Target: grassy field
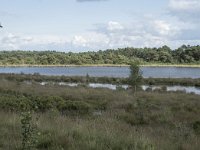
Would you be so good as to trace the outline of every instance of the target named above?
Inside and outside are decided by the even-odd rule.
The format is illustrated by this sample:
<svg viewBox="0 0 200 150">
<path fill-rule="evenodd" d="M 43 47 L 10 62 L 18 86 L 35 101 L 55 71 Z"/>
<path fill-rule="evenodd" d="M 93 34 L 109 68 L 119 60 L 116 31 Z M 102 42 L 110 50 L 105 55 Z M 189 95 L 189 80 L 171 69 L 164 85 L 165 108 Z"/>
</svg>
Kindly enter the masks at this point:
<svg viewBox="0 0 200 150">
<path fill-rule="evenodd" d="M 29 85 L 22 82 L 10 81 L 3 79 L 0 82 L 0 149 L 4 150 L 11 149 L 20 149 L 22 138 L 21 132 L 20 113 L 23 107 L 32 110 L 36 104 L 38 108 L 33 115 L 33 118 L 38 117 L 37 125 L 39 130 L 38 141 L 35 145 L 35 149 L 43 149 L 56 150 L 67 149 L 71 150 L 75 149 L 82 150 L 112 150 L 110 149 L 119 150 L 178 150 L 198 150 L 200 146 L 200 96 L 192 94 L 187 94 L 179 92 L 173 92 L 167 93 L 163 91 L 153 92 L 138 91 L 135 95 L 131 89 L 126 91 L 122 90 L 114 91 L 100 88 L 95 89 L 84 87 L 70 87 L 54 85 L 50 85 L 42 86 L 38 84 Z"/>
</svg>

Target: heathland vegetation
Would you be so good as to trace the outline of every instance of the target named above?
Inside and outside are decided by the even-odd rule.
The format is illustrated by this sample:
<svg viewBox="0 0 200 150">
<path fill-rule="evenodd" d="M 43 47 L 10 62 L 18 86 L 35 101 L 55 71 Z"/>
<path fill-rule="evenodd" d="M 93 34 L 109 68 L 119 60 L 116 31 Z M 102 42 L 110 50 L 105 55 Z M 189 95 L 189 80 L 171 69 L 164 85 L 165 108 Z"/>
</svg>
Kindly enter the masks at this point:
<svg viewBox="0 0 200 150">
<path fill-rule="evenodd" d="M 49 82 L 49 83 L 53 82 L 58 83 L 58 82 L 77 83 L 81 83 L 85 84 L 90 83 L 104 83 L 120 85 L 125 84 L 131 84 L 129 78 L 124 78 L 104 77 L 99 77 L 83 76 L 84 77 L 78 76 L 71 77 L 67 76 L 48 76 L 36 74 L 26 74 L 20 73 L 22 74 L 0 74 L 0 79 L 3 79 L 11 81 L 22 82 L 30 81 L 33 82 Z M 200 87 L 200 79 L 182 78 L 142 78 L 140 82 L 140 84 L 149 85 L 176 85 L 189 86 L 193 86 Z"/>
<path fill-rule="evenodd" d="M 36 73 L 32 75 L 22 74 L 0 74 L 0 149 L 7 150 L 13 149 L 22 150 L 40 149 L 59 150 L 141 150 L 178 150 L 198 150 L 200 146 L 200 95 L 191 94 L 187 94 L 181 91 L 177 92 L 167 92 L 165 87 L 155 91 L 149 90 L 143 91 L 140 87 L 141 84 L 150 85 L 171 85 L 200 86 L 200 79 L 153 79 L 155 78 L 143 79 L 140 70 L 139 63 L 132 63 L 134 59 L 129 61 L 131 73 L 129 78 L 90 77 L 89 75 L 82 77 L 50 76 L 42 76 Z M 88 83 L 110 83 L 120 85 L 116 90 L 112 90 L 101 88 L 92 89 L 87 86 Z M 22 53 L 24 61 L 26 58 L 24 54 L 36 54 L 35 58 L 39 57 L 41 53 L 54 55 L 60 53 L 54 52 L 2 52 L 2 54 Z M 81 83 L 78 87 L 70 87 L 63 84 L 57 84 L 58 82 Z M 126 90 L 119 87 L 123 84 L 128 84 L 130 87 Z M 44 85 L 41 82 L 49 82 Z M 69 54 L 64 52 L 64 56 Z M 81 54 L 72 54 L 76 56 Z"/>
<path fill-rule="evenodd" d="M 174 50 L 170 49 L 167 45 L 159 48 L 133 48 L 129 47 L 125 48 L 120 48 L 116 50 L 112 49 L 109 49 L 105 51 L 100 50 L 97 52 L 90 52 L 92 51 L 87 52 L 75 53 L 70 52 L 66 53 L 65 52 L 47 51 L 0 51 L 0 65 L 6 66 L 7 65 L 86 65 L 84 64 L 91 65 L 101 65 L 99 64 L 106 65 L 106 64 L 113 65 L 117 65 L 115 64 L 122 65 L 129 64 L 133 61 L 138 61 L 142 64 L 181 64 L 196 64 L 196 65 L 200 64 L 200 46 L 188 46 L 184 45 Z"/>
<path fill-rule="evenodd" d="M 187 94 L 179 92 L 152 91 L 146 92 L 138 90 L 135 96 L 132 89 L 126 90 L 119 89 L 116 91 L 100 88 L 94 89 L 83 86 L 75 87 L 69 87 L 51 84 L 43 86 L 34 82 L 31 84 L 17 80 L 9 80 L 1 76 L 0 85 L 0 149 L 22 149 L 23 144 L 27 144 L 27 141 L 35 141 L 30 148 L 37 149 L 50 149 L 54 150 L 59 149 L 102 150 L 108 149 L 125 150 L 157 150 L 175 150 L 179 149 L 190 150 L 198 150 L 200 145 L 200 96 L 192 94 Z M 38 131 L 35 135 L 33 131 Z M 32 140 L 28 139 L 32 136 Z"/>
</svg>

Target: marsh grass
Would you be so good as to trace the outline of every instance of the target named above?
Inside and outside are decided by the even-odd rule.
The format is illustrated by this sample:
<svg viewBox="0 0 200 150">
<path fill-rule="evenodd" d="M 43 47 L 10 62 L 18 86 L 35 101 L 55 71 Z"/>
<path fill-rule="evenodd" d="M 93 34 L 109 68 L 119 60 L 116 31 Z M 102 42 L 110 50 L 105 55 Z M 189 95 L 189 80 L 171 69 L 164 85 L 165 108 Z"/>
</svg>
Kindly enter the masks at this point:
<svg viewBox="0 0 200 150">
<path fill-rule="evenodd" d="M 20 82 L 35 83 L 41 82 L 56 83 L 60 82 L 75 83 L 81 83 L 83 86 L 89 83 L 100 83 L 115 84 L 119 86 L 123 84 L 129 84 L 129 80 L 128 78 L 124 78 L 104 77 L 98 77 L 82 76 L 84 77 L 79 76 L 75 76 L 71 77 L 67 76 L 48 76 L 37 74 L 37 73 L 32 75 L 30 74 L 5 74 L 1 73 L 0 75 L 0 79 L 2 80 L 6 80 Z M 149 85 L 176 85 L 189 86 L 193 86 L 200 87 L 200 79 L 184 78 L 143 78 L 141 82 L 142 84 Z"/>
<path fill-rule="evenodd" d="M 33 107 L 36 103 L 38 106 L 38 111 L 33 114 L 33 117 L 39 117 L 38 124 L 38 129 L 41 134 L 35 149 L 44 149 L 55 150 L 66 149 L 73 150 L 77 149 L 100 150 L 112 149 L 121 150 L 152 150 L 156 149 L 160 150 L 175 150 L 179 149 L 188 150 L 198 150 L 200 146 L 200 122 L 200 96 L 192 94 L 178 93 L 174 92 L 170 93 L 163 91 L 150 92 L 138 91 L 135 97 L 132 90 L 120 90 L 114 91 L 106 89 L 95 89 L 84 87 L 69 87 L 54 85 L 47 85 L 43 86 L 38 84 L 34 84 L 30 85 L 25 83 L 16 81 L 0 80 L 0 149 L 6 150 L 9 149 L 21 149 L 21 136 L 20 113 L 22 106 Z"/>
</svg>

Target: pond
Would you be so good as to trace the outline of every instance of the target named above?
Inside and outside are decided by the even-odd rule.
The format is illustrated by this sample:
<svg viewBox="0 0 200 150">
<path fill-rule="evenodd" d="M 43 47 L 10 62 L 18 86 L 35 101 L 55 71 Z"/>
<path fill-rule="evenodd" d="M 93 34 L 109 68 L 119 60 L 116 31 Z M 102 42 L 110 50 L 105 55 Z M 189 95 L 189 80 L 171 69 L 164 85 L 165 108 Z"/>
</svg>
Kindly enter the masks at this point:
<svg viewBox="0 0 200 150">
<path fill-rule="evenodd" d="M 190 86 L 156 86 L 142 85 L 141 88 L 145 91 L 149 90 L 153 91 L 158 90 L 162 90 L 163 87 L 164 87 L 167 92 L 178 92 L 176 91 L 187 93 L 193 93 L 199 95 L 200 95 L 200 88 L 198 87 Z M 88 83 L 90 84 L 86 85 L 87 87 L 96 88 L 105 88 L 113 90 L 116 90 L 120 88 L 121 89 L 127 90 L 130 87 L 127 85 L 120 85 L 110 84 L 94 83 Z M 55 83 L 56 82 L 51 83 L 47 82 L 41 82 L 40 85 L 55 84 L 65 86 L 76 87 L 81 85 L 82 84 L 74 83 L 61 82 Z"/>
</svg>

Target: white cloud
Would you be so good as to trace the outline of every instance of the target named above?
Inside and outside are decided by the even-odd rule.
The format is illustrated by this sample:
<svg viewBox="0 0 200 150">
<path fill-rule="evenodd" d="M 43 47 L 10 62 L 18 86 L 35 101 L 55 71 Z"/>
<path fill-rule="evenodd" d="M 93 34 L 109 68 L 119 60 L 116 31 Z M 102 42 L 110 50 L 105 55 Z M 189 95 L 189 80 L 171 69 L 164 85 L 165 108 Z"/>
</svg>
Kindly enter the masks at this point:
<svg viewBox="0 0 200 150">
<path fill-rule="evenodd" d="M 74 36 L 74 40 L 73 38 L 72 43 L 74 45 L 81 46 L 85 47 L 87 43 L 87 41 L 84 37 L 80 36 Z"/>
<path fill-rule="evenodd" d="M 109 40 L 108 39 L 107 47 L 110 48 L 114 48 L 131 46 L 136 47 L 152 47 L 156 46 L 156 47 L 164 45 L 169 41 L 179 36 L 180 35 L 182 27 L 184 29 L 185 27 L 186 26 L 178 22 L 176 22 L 172 20 L 165 20 L 154 18 L 141 18 L 141 20 L 138 20 L 131 23 L 120 25 L 123 23 L 117 22 L 114 23 L 115 27 L 110 30 L 109 31 L 111 24 L 110 22 L 96 26 L 96 28 L 95 32 L 106 35 Z"/>
<path fill-rule="evenodd" d="M 33 50 L 33 49 L 40 50 L 55 49 L 61 48 L 64 49 L 64 45 L 67 43 L 69 43 L 69 41 L 66 37 L 52 36 L 47 35 L 43 36 L 39 35 L 35 36 L 36 35 L 29 36 L 31 35 L 27 36 L 22 34 L 4 33 L 0 35 L 0 49 L 3 50 L 14 50 L 18 49 Z M 57 46 L 58 48 L 55 47 Z"/>
<path fill-rule="evenodd" d="M 17 34 L 4 34 L 3 38 L 0 38 L 0 49 L 6 49 L 4 50 L 14 49 L 37 50 L 55 50 L 70 51 L 68 50 L 77 51 L 83 51 L 105 49 L 112 48 L 127 47 L 131 46 L 136 47 L 156 47 L 164 45 L 168 43 L 169 45 L 172 36 L 175 37 L 180 34 L 180 30 L 175 26 L 171 23 L 163 20 L 154 19 L 156 20 L 148 19 L 144 18 L 145 22 L 143 20 L 134 22 L 129 24 L 123 24 L 123 25 L 119 22 L 114 21 L 110 21 L 107 23 L 100 26 L 96 26 L 95 30 L 88 32 L 84 34 L 76 35 L 72 38 L 65 36 L 54 36 L 46 35 L 34 36 L 36 35 L 29 36 Z"/>
<path fill-rule="evenodd" d="M 196 41 L 195 43 L 200 40 L 200 33 L 199 29 L 200 23 L 200 0 L 169 0 L 169 14 L 171 17 L 175 17 L 177 20 L 176 24 L 174 25 L 177 25 L 179 29 L 180 30 L 178 35 L 176 38 L 180 43 L 181 39 L 183 44 L 185 44 L 186 41 L 193 43 L 192 41 Z"/>
<path fill-rule="evenodd" d="M 184 11 L 191 12 L 198 11 L 199 13 L 200 9 L 200 0 L 170 0 L 169 2 L 169 6 L 172 10 L 177 11 L 182 11 L 180 12 Z"/>
<path fill-rule="evenodd" d="M 107 48 L 114 48 L 131 46 L 140 47 L 147 45 L 148 44 L 144 42 L 151 40 L 149 39 L 153 39 L 154 35 L 148 36 L 145 30 L 145 27 L 143 26 L 137 25 L 141 23 L 142 22 L 136 22 L 133 24 L 123 25 L 122 27 L 121 23 L 113 21 L 111 21 L 106 24 L 104 24 L 96 26 L 96 28 L 95 32 L 102 34 L 107 37 L 106 40 L 107 38 L 106 42 Z"/>
<path fill-rule="evenodd" d="M 154 21 L 155 29 L 159 30 L 158 31 L 158 33 L 160 33 L 162 35 L 169 35 L 171 33 L 172 27 L 170 24 L 165 22 L 165 21 L 160 20 L 156 20 Z"/>
<path fill-rule="evenodd" d="M 170 0 L 169 3 L 169 11 L 171 15 L 176 17 L 181 20 L 185 21 L 189 22 L 188 21 L 196 23 L 199 23 L 200 21 L 200 0 Z"/>
<path fill-rule="evenodd" d="M 144 15 L 145 17 L 141 17 L 136 20 L 129 22 L 124 23 L 124 22 L 113 21 L 113 20 L 103 24 L 97 24 L 95 29 L 87 35 L 82 35 L 73 44 L 92 49 L 113 48 L 132 46 L 135 47 L 156 47 L 166 45 L 170 45 L 173 49 L 184 44 L 188 44 L 192 45 L 199 44 L 200 38 L 200 33 L 199 29 L 200 23 L 200 0 L 169 0 L 169 5 L 167 9 L 169 13 L 168 14 L 152 15 Z"/>
<path fill-rule="evenodd" d="M 89 32 L 89 33 L 81 35 L 78 35 L 74 36 L 74 37 L 71 41 L 72 47 L 76 49 L 87 50 L 95 50 L 102 49 L 100 48 L 106 49 L 107 43 L 108 45 L 109 40 L 107 36 L 103 34 L 94 32 Z"/>
<path fill-rule="evenodd" d="M 108 23 L 107 30 L 112 31 L 121 30 L 125 29 L 124 28 L 119 22 L 111 21 L 109 22 Z"/>
<path fill-rule="evenodd" d="M 9 34 L 5 34 L 0 40 L 0 45 L 1 49 L 18 49 L 19 48 L 19 43 L 21 43 L 21 39 L 22 41 L 21 37 L 18 36 L 11 33 L 7 33 Z M 25 39 L 24 41 L 26 41 Z M 17 42 L 18 44 L 16 44 Z"/>
<path fill-rule="evenodd" d="M 72 37 L 67 36 L 49 35 L 30 35 L 18 34 L 4 33 L 0 35 L 0 50 L 17 49 L 24 49 L 47 50 L 59 50 L 66 51 L 64 50 L 81 51 L 96 50 L 103 49 L 125 47 L 133 46 L 134 47 L 156 47 L 166 45 L 170 45 L 173 49 L 183 44 L 195 45 L 200 43 L 200 33 L 199 29 L 200 23 L 200 0 L 169 0 L 168 12 L 170 12 L 166 14 L 154 15 L 145 15 L 145 17 L 141 17 L 131 22 L 121 22 L 112 20 L 105 23 L 95 25 L 95 29 L 88 31 L 84 33 L 80 34 L 71 35 Z"/>
<path fill-rule="evenodd" d="M 107 49 L 106 48 L 108 41 L 107 37 L 105 35 L 93 32 L 91 32 L 86 34 L 80 35 L 76 35 L 72 38 L 66 37 L 68 36 L 47 35 L 37 35 L 28 36 L 21 34 L 5 33 L 0 36 L 0 50 L 52 50 L 69 51 L 73 51 L 75 52 L 80 51 L 97 50 L 101 48 Z"/>
</svg>

